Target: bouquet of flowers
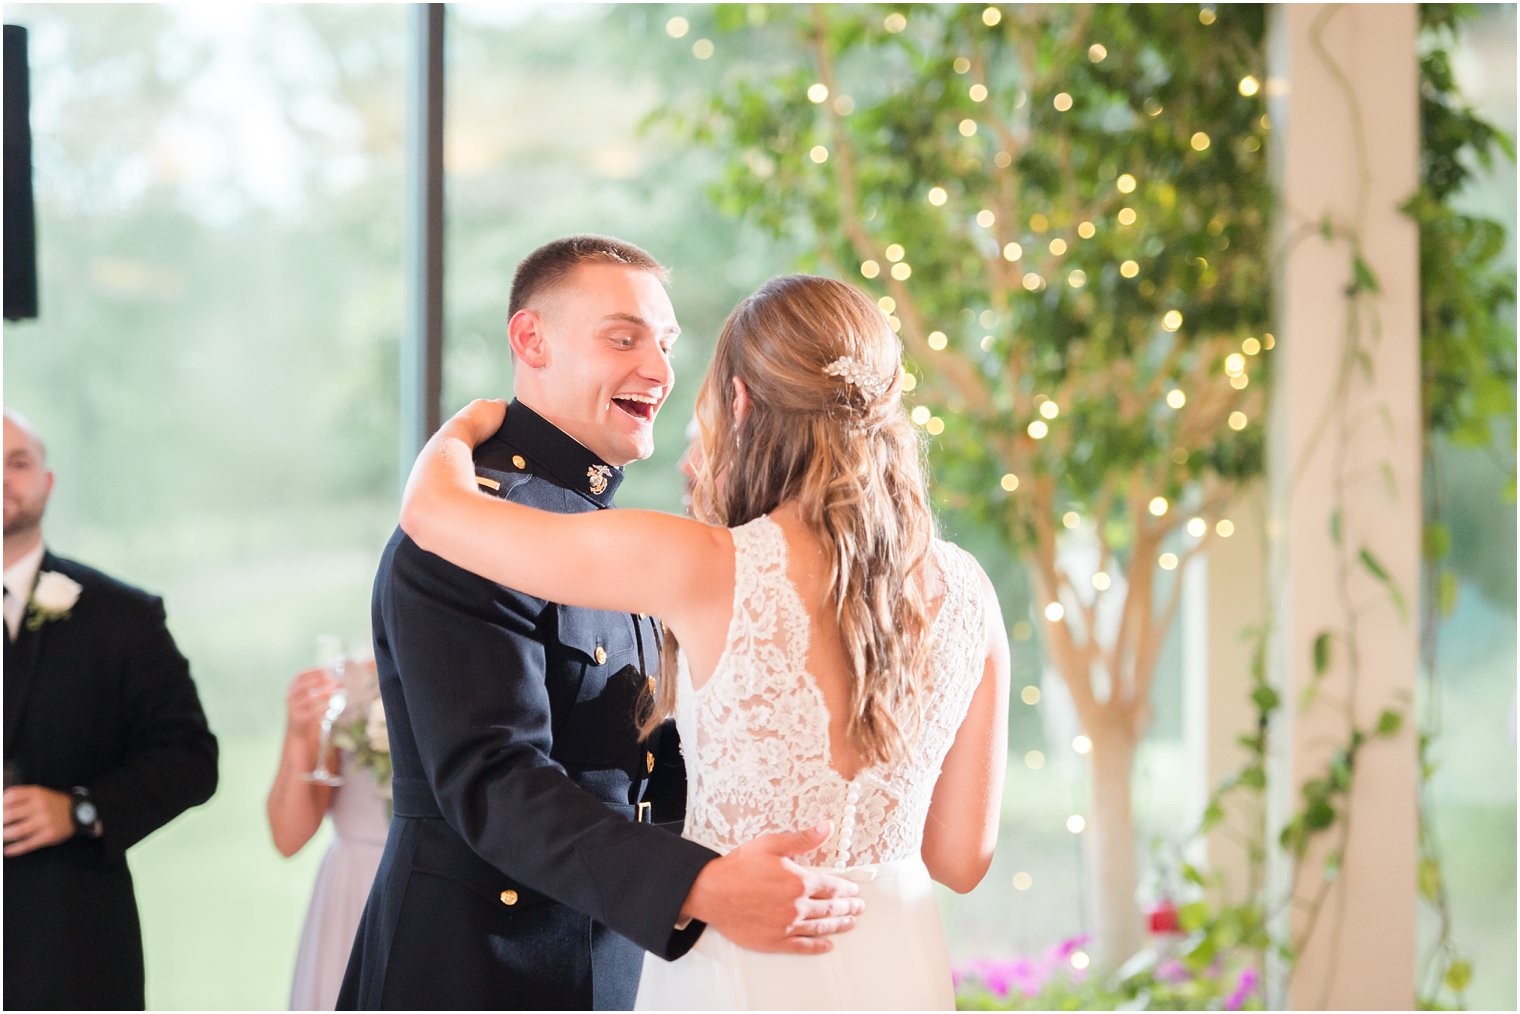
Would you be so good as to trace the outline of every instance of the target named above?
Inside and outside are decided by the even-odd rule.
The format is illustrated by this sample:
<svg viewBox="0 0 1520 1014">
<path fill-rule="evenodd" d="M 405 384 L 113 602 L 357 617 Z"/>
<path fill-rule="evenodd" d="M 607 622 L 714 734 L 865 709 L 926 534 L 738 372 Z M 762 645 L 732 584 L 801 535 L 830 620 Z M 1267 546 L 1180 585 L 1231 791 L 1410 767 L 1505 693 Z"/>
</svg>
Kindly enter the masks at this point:
<svg viewBox="0 0 1520 1014">
<path fill-rule="evenodd" d="M 378 784 L 381 796 L 389 802 L 391 798 L 391 780 L 392 766 L 388 743 L 387 726 L 381 698 L 377 695 L 371 699 L 367 709 L 358 709 L 358 713 L 336 724 L 333 729 L 332 742 L 338 747 L 353 754 L 358 766 L 370 772 Z"/>
</svg>

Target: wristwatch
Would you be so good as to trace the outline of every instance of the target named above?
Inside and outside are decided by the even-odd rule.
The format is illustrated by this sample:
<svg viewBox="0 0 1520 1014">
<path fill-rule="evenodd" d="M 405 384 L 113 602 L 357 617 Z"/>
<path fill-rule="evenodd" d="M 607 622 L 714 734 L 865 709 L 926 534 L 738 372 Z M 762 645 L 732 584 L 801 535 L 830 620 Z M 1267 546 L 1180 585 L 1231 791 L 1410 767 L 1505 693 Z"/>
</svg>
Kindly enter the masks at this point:
<svg viewBox="0 0 1520 1014">
<path fill-rule="evenodd" d="M 103 828 L 96 805 L 88 789 L 76 785 L 70 792 L 72 800 L 70 814 L 76 829 L 76 834 L 91 838 L 98 838 L 103 834 Z"/>
</svg>

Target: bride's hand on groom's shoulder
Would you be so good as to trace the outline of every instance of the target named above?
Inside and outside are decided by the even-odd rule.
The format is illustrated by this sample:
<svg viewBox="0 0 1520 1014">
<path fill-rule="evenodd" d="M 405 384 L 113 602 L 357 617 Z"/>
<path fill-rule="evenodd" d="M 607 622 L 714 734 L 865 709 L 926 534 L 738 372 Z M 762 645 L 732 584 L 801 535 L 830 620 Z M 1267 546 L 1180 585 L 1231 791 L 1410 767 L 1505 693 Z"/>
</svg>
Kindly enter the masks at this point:
<svg viewBox="0 0 1520 1014">
<path fill-rule="evenodd" d="M 864 910 L 857 883 L 794 862 L 792 858 L 810 852 L 827 840 L 832 828 L 826 823 L 810 830 L 762 835 L 709 863 L 695 881 L 681 914 L 706 922 L 737 944 L 758 951 L 810 954 L 823 953 L 833 948 L 828 936 L 853 929 L 855 917 Z"/>
<path fill-rule="evenodd" d="M 473 494 L 476 488 L 473 448 L 498 430 L 505 419 L 506 403 L 500 400 L 477 399 L 471 402 L 444 423 L 423 447 L 414 463 L 403 492 L 399 524 L 419 546 L 439 552 L 432 543 L 439 533 L 447 531 L 457 519 L 447 514 L 451 505 L 456 504 L 461 492 Z"/>
<path fill-rule="evenodd" d="M 475 399 L 462 408 L 445 424 L 445 428 L 451 428 L 454 435 L 475 447 L 498 431 L 505 421 L 508 403 L 501 399 Z"/>
</svg>

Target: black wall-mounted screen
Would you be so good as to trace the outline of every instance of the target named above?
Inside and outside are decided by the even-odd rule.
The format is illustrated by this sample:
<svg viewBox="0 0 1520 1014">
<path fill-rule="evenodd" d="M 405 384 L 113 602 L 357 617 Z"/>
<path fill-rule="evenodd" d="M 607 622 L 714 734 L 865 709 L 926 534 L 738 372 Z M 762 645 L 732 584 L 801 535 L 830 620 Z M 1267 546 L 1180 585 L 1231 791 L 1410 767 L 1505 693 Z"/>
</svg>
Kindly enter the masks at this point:
<svg viewBox="0 0 1520 1014">
<path fill-rule="evenodd" d="M 3 256 L 3 316 L 10 321 L 38 316 L 38 291 L 35 220 L 32 181 L 31 136 L 29 121 L 29 82 L 26 28 L 7 24 L 3 28 Z"/>
</svg>

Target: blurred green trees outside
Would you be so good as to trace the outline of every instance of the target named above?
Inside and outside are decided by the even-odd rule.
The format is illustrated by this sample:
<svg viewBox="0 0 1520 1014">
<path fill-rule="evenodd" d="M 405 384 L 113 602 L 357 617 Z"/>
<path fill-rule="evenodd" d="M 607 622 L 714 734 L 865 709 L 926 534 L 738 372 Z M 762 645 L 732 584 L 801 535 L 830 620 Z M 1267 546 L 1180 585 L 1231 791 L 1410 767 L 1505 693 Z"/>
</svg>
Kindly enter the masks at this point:
<svg viewBox="0 0 1520 1014">
<path fill-rule="evenodd" d="M 283 1007 L 296 938 L 323 839 L 287 863 L 268 845 L 261 806 L 278 754 L 284 685 L 310 658 L 317 633 L 367 639 L 369 580 L 396 511 L 397 356 L 406 314 L 403 262 L 407 9 L 382 6 L 92 6 L 10 4 L 5 17 L 30 29 L 43 317 L 5 327 L 5 403 L 29 415 L 45 434 L 58 480 L 46 527 L 49 545 L 162 594 L 225 749 L 218 797 L 133 849 L 148 951 L 151 1007 L 243 1009 Z M 723 180 L 721 155 L 696 149 L 649 115 L 675 89 L 698 100 L 713 93 L 728 61 L 785 59 L 765 32 L 719 37 L 702 27 L 707 7 L 533 8 L 449 5 L 446 412 L 470 397 L 510 391 L 503 331 L 507 288 L 517 259 L 542 240 L 577 230 L 609 231 L 645 245 L 674 267 L 672 295 L 683 326 L 675 399 L 661 415 L 658 456 L 632 469 L 620 502 L 679 510 L 676 466 L 690 403 L 720 322 L 739 297 L 808 256 L 823 265 L 820 237 L 800 228 L 780 237 L 735 221 L 706 198 Z M 1502 717 L 1514 709 L 1514 508 L 1496 506 L 1504 480 L 1485 451 L 1453 451 L 1447 459 L 1452 555 L 1466 588 L 1442 642 L 1446 737 L 1436 784 L 1460 933 L 1478 943 L 1473 1005 L 1514 1005 L 1514 746 Z M 945 900 L 947 932 L 958 957 L 1030 951 L 1082 930 L 1079 839 L 1065 830 L 1066 815 L 1087 811 L 1082 768 L 1045 699 L 1041 705 L 1014 703 L 1004 835 L 992 875 L 975 894 Z M 1041 686 L 1028 580 L 984 518 L 942 499 L 946 528 L 997 572 L 1014 639 L 1016 686 Z M 1182 771 L 1175 670 L 1164 647 L 1152 694 L 1157 718 L 1137 752 L 1136 823 L 1148 834 L 1176 819 L 1175 800 L 1151 789 Z M 1513 198 L 1513 176 L 1488 183 L 1485 207 Z M 967 441 L 974 431 L 947 412 L 943 439 Z M 689 23 L 679 39 L 666 27 L 676 15 Z"/>
</svg>

